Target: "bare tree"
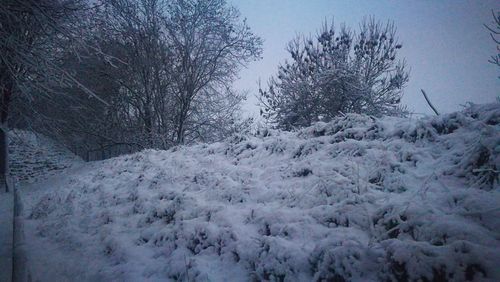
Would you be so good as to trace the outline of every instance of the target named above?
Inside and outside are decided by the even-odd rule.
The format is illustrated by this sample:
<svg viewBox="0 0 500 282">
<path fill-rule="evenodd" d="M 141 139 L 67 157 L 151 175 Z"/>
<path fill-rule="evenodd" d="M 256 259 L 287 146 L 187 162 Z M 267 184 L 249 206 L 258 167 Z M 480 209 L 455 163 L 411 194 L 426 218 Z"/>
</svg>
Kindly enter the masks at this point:
<svg viewBox="0 0 500 282">
<path fill-rule="evenodd" d="M 44 95 L 54 97 L 59 94 L 58 90 L 64 85 L 76 85 L 86 91 L 89 96 L 94 94 L 86 88 L 67 71 L 58 66 L 58 61 L 61 51 L 60 42 L 69 42 L 72 47 L 80 44 L 76 35 L 80 32 L 80 26 L 84 21 L 81 15 L 88 8 L 86 2 L 82 0 L 4 0 L 0 6 L 0 87 L 1 93 L 0 102 L 2 133 L 2 139 L 7 137 L 7 120 L 9 116 L 11 101 L 19 97 L 33 97 L 37 95 Z M 0 160 L 2 169 L 1 174 L 5 174 L 6 162 L 6 143 L 5 139 L 1 149 Z"/>
<path fill-rule="evenodd" d="M 121 109 L 116 109 L 126 118 L 140 121 L 140 130 L 143 134 L 144 144 L 149 147 L 165 147 L 160 140 L 166 140 L 170 129 L 168 121 L 171 115 L 169 99 L 170 75 L 169 65 L 171 64 L 163 27 L 163 19 L 166 13 L 166 1 L 154 0 L 131 1 L 127 0 L 112 0 L 107 14 L 111 16 L 105 24 L 114 31 L 111 39 L 116 42 L 121 50 L 119 57 L 125 63 L 119 66 L 118 76 L 114 78 L 120 86 L 120 100 L 123 104 Z M 124 108 L 131 108 L 133 111 L 127 110 L 123 111 Z"/>
<path fill-rule="evenodd" d="M 485 24 L 484 26 L 489 30 L 491 38 L 497 45 L 497 55 L 493 56 L 492 55 L 489 61 L 489 62 L 498 66 L 500 66 L 500 39 L 498 38 L 500 35 L 500 11 L 494 12 L 496 11 L 492 10 L 492 13 L 494 21 L 493 25 L 490 26 Z"/>
<path fill-rule="evenodd" d="M 235 79 L 239 68 L 250 61 L 258 58 L 261 53 L 261 39 L 253 34 L 245 21 L 241 21 L 239 12 L 233 7 L 229 7 L 224 0 L 173 0 L 168 4 L 169 13 L 166 19 L 165 26 L 172 60 L 172 81 L 173 93 L 176 103 L 174 124 L 176 143 L 181 144 L 185 143 L 185 134 L 188 126 L 187 122 L 192 114 L 193 105 L 198 95 L 210 93 L 209 89 L 223 89 Z"/>
<path fill-rule="evenodd" d="M 58 89 L 66 94 L 55 101 L 41 96 L 16 100 L 16 107 L 22 114 L 18 120 L 24 120 L 46 134 L 64 143 L 82 156 L 86 156 L 88 151 L 104 150 L 102 157 L 147 148 L 165 149 L 175 145 L 196 141 L 217 141 L 237 130 L 248 126 L 248 122 L 240 118 L 240 105 L 245 95 L 234 90 L 231 85 L 240 68 L 250 61 L 258 58 L 261 52 L 261 40 L 252 33 L 235 8 L 231 7 L 223 0 L 202 1 L 198 0 L 108 0 L 92 10 L 92 17 L 80 27 L 85 31 L 79 39 L 83 44 L 73 46 L 72 42 L 67 40 L 60 47 L 57 63 L 60 68 L 70 70 L 73 78 L 85 85 L 86 89 L 73 85 L 60 85 Z M 101 54 L 89 50 L 85 46 L 100 46 Z M 88 90 L 106 103 L 100 103 L 86 94 Z M 39 124 L 35 116 L 42 116 L 51 122 Z M 53 106 L 59 111 L 52 111 Z"/>
<path fill-rule="evenodd" d="M 191 113 L 186 122 L 185 142 L 199 141 L 204 142 L 212 142 L 221 141 L 225 138 L 233 134 L 249 130 L 251 124 L 253 120 L 248 118 L 243 120 L 241 117 L 241 105 L 243 100 L 246 99 L 246 93 L 238 93 L 229 86 L 225 89 L 212 89 L 208 87 L 203 92 L 196 96 L 192 104 Z"/>
</svg>

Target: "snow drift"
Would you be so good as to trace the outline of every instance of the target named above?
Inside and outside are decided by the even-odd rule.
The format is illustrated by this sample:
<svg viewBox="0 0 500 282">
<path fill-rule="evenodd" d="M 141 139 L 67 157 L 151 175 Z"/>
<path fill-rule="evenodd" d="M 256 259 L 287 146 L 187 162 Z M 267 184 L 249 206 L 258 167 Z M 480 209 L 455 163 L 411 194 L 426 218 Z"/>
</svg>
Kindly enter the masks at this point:
<svg viewBox="0 0 500 282">
<path fill-rule="evenodd" d="M 33 268 L 41 270 L 39 279 L 52 279 L 56 275 L 67 275 L 73 279 L 132 281 L 149 280 L 244 281 L 253 280 L 290 281 L 463 281 L 500 281 L 500 188 L 498 174 L 500 167 L 500 108 L 498 104 L 471 105 L 461 112 L 420 119 L 376 118 L 351 114 L 295 132 L 262 130 L 253 136 L 235 136 L 225 142 L 181 147 L 166 151 L 147 150 L 140 153 L 74 167 L 63 174 L 24 189 L 23 194 L 27 247 Z M 35 250 L 43 246 L 52 246 L 42 263 L 35 256 L 44 252 Z M 73 271 L 66 274 L 59 270 L 68 264 Z"/>
</svg>

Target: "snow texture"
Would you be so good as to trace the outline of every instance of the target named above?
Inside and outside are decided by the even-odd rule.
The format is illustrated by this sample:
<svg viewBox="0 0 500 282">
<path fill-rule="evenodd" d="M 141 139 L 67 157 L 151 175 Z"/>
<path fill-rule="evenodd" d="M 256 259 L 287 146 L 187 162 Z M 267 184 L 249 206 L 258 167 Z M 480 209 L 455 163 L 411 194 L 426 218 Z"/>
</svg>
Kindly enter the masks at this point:
<svg viewBox="0 0 500 282">
<path fill-rule="evenodd" d="M 500 281 L 500 188 L 498 172 L 500 168 L 500 103 L 483 105 L 470 105 L 461 112 L 419 119 L 381 118 L 351 114 L 295 132 L 263 130 L 252 136 L 239 135 L 220 143 L 178 147 L 165 151 L 147 150 L 139 153 L 73 167 L 56 176 L 24 188 L 22 195 L 24 207 L 27 243 L 33 275 L 43 281 L 79 280 L 96 281 L 163 281 L 168 280 L 203 281 Z"/>
<path fill-rule="evenodd" d="M 62 146 L 42 135 L 34 133 L 30 131 L 20 130 L 16 129 L 9 132 L 9 168 L 11 176 L 20 182 L 28 181 L 31 182 L 46 178 L 59 172 L 59 171 L 83 161 Z"/>
</svg>

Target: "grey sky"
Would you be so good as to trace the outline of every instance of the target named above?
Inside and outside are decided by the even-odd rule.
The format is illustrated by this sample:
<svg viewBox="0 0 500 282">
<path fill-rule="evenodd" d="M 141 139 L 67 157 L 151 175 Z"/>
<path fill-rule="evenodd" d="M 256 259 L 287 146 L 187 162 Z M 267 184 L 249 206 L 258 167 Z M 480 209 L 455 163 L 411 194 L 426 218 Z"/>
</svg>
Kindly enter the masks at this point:
<svg viewBox="0 0 500 282">
<path fill-rule="evenodd" d="M 420 88 L 426 90 L 436 107 L 443 112 L 459 110 L 462 104 L 468 102 L 483 103 L 493 101 L 500 93 L 500 68 L 486 62 L 490 56 L 496 54 L 496 46 L 482 24 L 493 22 L 491 9 L 500 10 L 500 1 L 491 0 L 475 1 L 452 0 L 444 1 L 391 1 L 303 0 L 228 0 L 231 4 L 238 8 L 254 32 L 264 39 L 264 47 L 263 59 L 252 63 L 240 73 L 241 79 L 235 83 L 237 88 L 250 91 L 244 109 L 253 116 L 258 113 L 257 101 L 254 96 L 258 93 L 257 80 L 261 79 L 262 83 L 266 83 L 267 79 L 276 73 L 278 64 L 288 58 L 285 48 L 288 42 L 298 34 L 314 34 L 325 19 L 334 19 L 336 27 L 345 22 L 349 27 L 356 28 L 364 16 L 373 16 L 381 21 L 394 20 L 400 40 L 403 44 L 400 55 L 406 59 L 411 71 L 410 80 L 402 102 L 417 113 L 431 113 L 420 92 Z"/>
</svg>

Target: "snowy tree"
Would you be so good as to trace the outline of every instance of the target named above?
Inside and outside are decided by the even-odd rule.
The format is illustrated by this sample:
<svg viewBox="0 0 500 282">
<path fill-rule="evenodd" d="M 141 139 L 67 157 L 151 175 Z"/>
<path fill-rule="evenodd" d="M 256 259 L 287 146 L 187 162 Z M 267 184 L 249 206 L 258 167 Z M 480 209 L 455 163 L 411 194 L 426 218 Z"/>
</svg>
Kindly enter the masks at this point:
<svg viewBox="0 0 500 282">
<path fill-rule="evenodd" d="M 59 67 L 71 70 L 72 75 L 105 103 L 101 103 L 90 97 L 84 89 L 70 85 L 59 86 L 66 95 L 62 99 L 53 100 L 36 97 L 30 100 L 17 100 L 16 107 L 24 124 L 34 125 L 37 130 L 63 143 L 85 157 L 85 151 L 110 150 L 120 147 L 125 148 L 124 154 L 145 148 L 166 149 L 175 145 L 201 141 L 218 141 L 247 125 L 248 121 L 241 120 L 241 103 L 246 95 L 232 89 L 232 83 L 241 67 L 260 56 L 262 40 L 253 34 L 237 10 L 221 0 L 206 1 L 162 0 L 108 0 L 93 9 L 91 19 L 81 28 L 86 30 L 85 36 L 80 39 L 85 45 L 73 47 L 80 56 L 73 56 L 71 41 L 63 44 L 60 52 Z M 40 124 L 29 108 L 33 108 L 52 122 Z M 86 45 L 97 45 L 106 56 L 85 50 Z"/>
<path fill-rule="evenodd" d="M 489 62 L 498 66 L 500 66 L 500 39 L 498 38 L 500 35 L 500 11 L 496 12 L 492 10 L 492 14 L 493 16 L 494 22 L 491 26 L 487 25 L 484 26 L 488 29 L 488 30 L 492 39 L 497 45 L 497 55 L 493 56 L 492 55 L 489 61 Z"/>
<path fill-rule="evenodd" d="M 141 143 L 146 147 L 165 148 L 165 141 L 171 129 L 168 122 L 171 118 L 172 106 L 170 92 L 171 77 L 170 70 L 171 59 L 169 55 L 163 24 L 166 11 L 166 1 L 156 0 L 133 1 L 127 0 L 112 0 L 101 16 L 102 20 L 103 32 L 107 34 L 107 42 L 113 49 L 112 53 L 123 62 L 114 67 L 108 67 L 106 71 L 112 81 L 116 83 L 118 88 L 114 97 L 112 113 L 114 119 L 121 121 L 135 131 L 129 138 Z"/>
<path fill-rule="evenodd" d="M 74 85 L 80 88 L 89 95 L 97 98 L 94 94 L 73 77 L 69 71 L 60 67 L 58 63 L 62 49 L 60 43 L 65 42 L 70 50 L 76 46 L 84 46 L 79 39 L 82 25 L 86 22 L 84 15 L 89 8 L 88 2 L 81 0 L 4 0 L 0 6 L 0 103 L 2 132 L 0 138 L 6 138 L 7 122 L 11 108 L 11 102 L 21 98 L 29 100 L 35 97 L 43 95 L 52 99 L 56 99 L 57 95 L 65 95 L 59 91 L 62 86 Z M 0 157 L 1 174 L 5 174 L 6 162 L 6 150 L 7 142 L 3 139 Z M 94 46 L 85 46 L 85 48 L 100 53 L 99 49 Z"/>
<path fill-rule="evenodd" d="M 330 119 L 340 114 L 349 112 L 362 113 L 378 116 L 385 115 L 401 115 L 405 110 L 399 105 L 403 89 L 409 78 L 404 62 L 396 60 L 398 51 L 402 46 L 397 39 L 395 26 L 391 23 L 383 24 L 372 19 L 364 19 L 357 34 L 343 26 L 337 34 L 333 26 L 326 23 L 315 37 L 299 36 L 288 45 L 288 51 L 291 56 L 291 61 L 279 66 L 277 77 L 271 78 L 266 89 L 260 88 L 261 114 L 268 120 L 285 129 L 306 126 L 319 119 Z"/>
<path fill-rule="evenodd" d="M 262 40 L 253 34 L 245 21 L 240 19 L 239 11 L 233 7 L 228 6 L 225 0 L 174 0 L 169 3 L 168 8 L 169 12 L 165 25 L 169 43 L 168 47 L 174 60 L 172 64 L 172 72 L 173 93 L 176 103 L 174 124 L 176 133 L 176 142 L 180 144 L 185 143 L 185 135 L 189 123 L 193 121 L 192 116 L 194 104 L 197 100 L 197 96 L 210 93 L 209 89 L 225 89 L 236 77 L 238 69 L 250 61 L 259 58 L 261 51 Z"/>
</svg>

